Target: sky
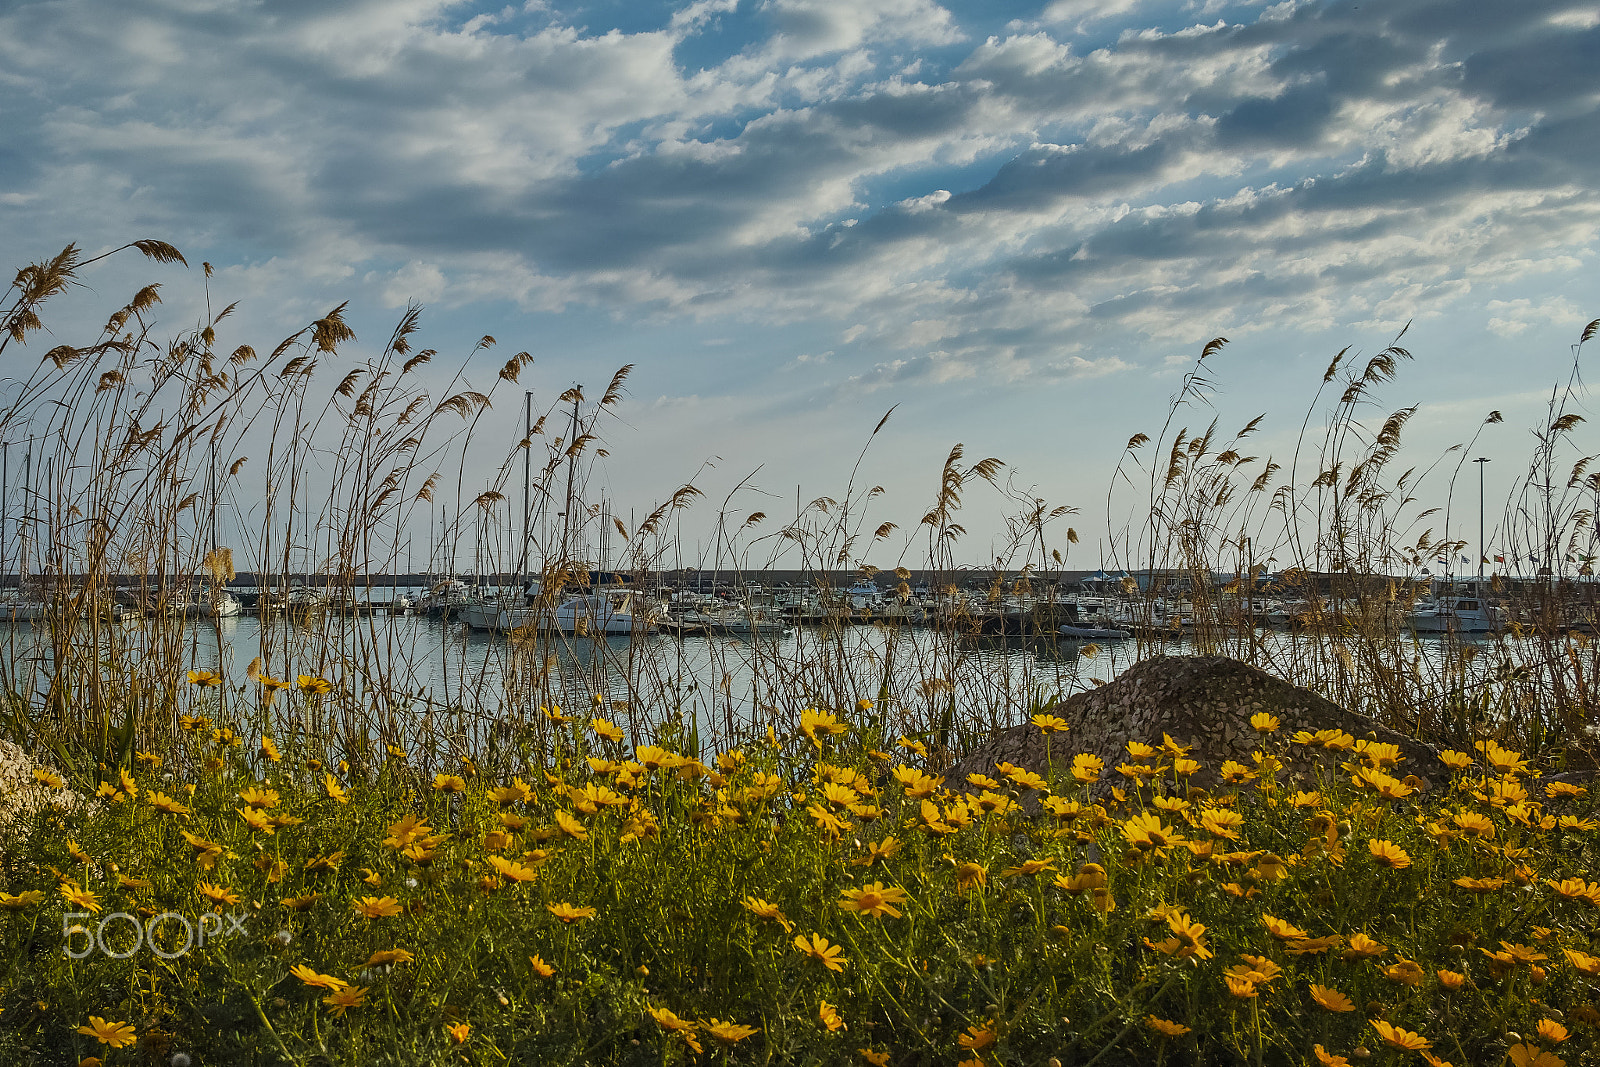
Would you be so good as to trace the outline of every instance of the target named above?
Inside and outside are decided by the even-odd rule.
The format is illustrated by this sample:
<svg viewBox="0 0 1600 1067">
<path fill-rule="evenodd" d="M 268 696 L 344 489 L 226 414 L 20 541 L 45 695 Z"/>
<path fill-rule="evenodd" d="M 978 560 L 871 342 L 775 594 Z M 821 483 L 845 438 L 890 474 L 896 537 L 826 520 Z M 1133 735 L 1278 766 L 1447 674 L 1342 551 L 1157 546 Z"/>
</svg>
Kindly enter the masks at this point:
<svg viewBox="0 0 1600 1067">
<path fill-rule="evenodd" d="M 1074 564 L 1098 565 L 1109 480 L 1130 435 L 1158 431 L 1184 372 L 1213 336 L 1230 342 L 1205 364 L 1217 391 L 1178 420 L 1230 430 L 1266 413 L 1251 451 L 1281 459 L 1292 448 L 1330 358 L 1342 348 L 1369 357 L 1399 334 L 1413 357 L 1379 393 L 1372 417 L 1416 403 L 1405 446 L 1418 466 L 1473 435 L 1491 408 L 1507 420 L 1480 435 L 1492 510 L 1524 468 L 1534 426 L 1584 324 L 1600 314 L 1594 262 L 1600 222 L 1600 4 L 1594 0 L 1285 2 L 1125 0 L 696 0 L 490 5 L 429 0 L 13 0 L 0 9 L 0 235 L 14 267 L 75 243 L 92 252 L 148 236 L 177 245 L 191 269 L 120 258 L 101 266 L 50 320 L 51 335 L 5 353 L 11 377 L 151 279 L 163 282 L 165 323 L 179 331 L 202 313 L 201 260 L 214 264 L 211 300 L 240 302 L 223 342 L 266 348 L 342 301 L 358 336 L 349 358 L 377 350 L 408 303 L 424 307 L 419 343 L 461 360 L 484 333 L 499 343 L 468 366 L 468 380 L 487 385 L 510 352 L 533 353 L 524 381 L 542 409 L 573 382 L 598 393 L 617 366 L 635 364 L 625 400 L 600 428 L 609 453 L 595 473 L 619 513 L 640 515 L 691 478 L 709 498 L 684 519 L 686 538 L 706 544 L 725 493 L 729 512 L 793 515 L 795 497 L 839 496 L 854 484 L 884 486 L 871 515 L 901 527 L 870 555 L 878 566 L 918 560 L 904 539 L 933 501 L 949 448 L 1004 460 L 1016 493 L 1080 509 L 1051 527 L 1050 544 L 1066 549 L 1065 522 L 1080 529 Z M 958 558 L 982 563 L 1004 542 L 999 494 L 972 488 Z M 521 392 L 500 392 L 479 433 L 511 439 L 521 420 Z"/>
</svg>

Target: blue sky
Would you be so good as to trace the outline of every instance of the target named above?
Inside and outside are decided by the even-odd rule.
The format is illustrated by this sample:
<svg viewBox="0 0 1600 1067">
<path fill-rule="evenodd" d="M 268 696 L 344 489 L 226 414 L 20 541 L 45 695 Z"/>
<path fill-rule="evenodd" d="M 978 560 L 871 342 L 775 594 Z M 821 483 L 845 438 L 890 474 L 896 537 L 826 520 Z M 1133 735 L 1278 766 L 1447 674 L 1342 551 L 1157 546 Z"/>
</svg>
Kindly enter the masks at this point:
<svg viewBox="0 0 1600 1067">
<path fill-rule="evenodd" d="M 731 510 L 792 511 L 793 496 L 839 495 L 878 417 L 899 405 L 862 464 L 863 480 L 886 487 L 874 511 L 910 530 L 931 501 L 950 445 L 1008 461 L 1019 486 L 1081 510 L 1079 561 L 1092 567 L 1109 474 L 1130 434 L 1156 430 L 1186 365 L 1214 335 L 1231 339 L 1212 367 L 1224 429 L 1268 413 L 1256 450 L 1282 457 L 1333 352 L 1377 352 L 1409 321 L 1412 361 L 1382 394 L 1387 409 L 1420 403 L 1407 448 L 1423 465 L 1500 408 L 1508 421 L 1484 432 L 1492 499 L 1503 494 L 1527 456 L 1530 426 L 1584 323 L 1600 314 L 1594 259 L 1600 215 L 1600 2 L 1168 2 L 938 3 L 933 0 L 713 0 L 495 6 L 427 0 L 220 2 L 213 0 L 48 0 L 8 4 L 0 17 L 0 229 L 14 266 L 76 242 L 90 250 L 156 236 L 217 267 L 212 299 L 242 302 L 226 340 L 265 347 L 343 300 L 364 348 L 379 344 L 409 300 L 426 307 L 421 344 L 463 356 L 482 333 L 501 344 L 472 374 L 486 383 L 508 353 L 528 349 L 541 406 L 575 380 L 598 390 L 617 365 L 637 364 L 601 473 L 620 509 L 642 512 L 716 456 L 700 485 L 714 501 L 760 466 Z M 131 285 L 159 277 L 174 330 L 199 313 L 198 272 L 131 261 L 105 267 L 36 346 L 71 338 L 75 308 L 94 326 Z M 999 534 L 994 502 L 973 491 L 963 559 L 983 561 Z M 483 432 L 511 436 L 521 397 L 504 399 Z M 701 538 L 714 505 L 685 522 Z"/>
</svg>

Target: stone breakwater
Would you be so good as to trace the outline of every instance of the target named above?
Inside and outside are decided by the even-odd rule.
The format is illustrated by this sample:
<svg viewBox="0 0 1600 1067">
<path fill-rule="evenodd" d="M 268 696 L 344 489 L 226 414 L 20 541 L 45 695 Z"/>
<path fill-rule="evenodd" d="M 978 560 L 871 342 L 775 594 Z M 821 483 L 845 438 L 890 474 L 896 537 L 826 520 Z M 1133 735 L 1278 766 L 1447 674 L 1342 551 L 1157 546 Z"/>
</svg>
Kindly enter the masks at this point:
<svg viewBox="0 0 1600 1067">
<path fill-rule="evenodd" d="M 1194 785 L 1212 789 L 1218 783 L 1218 768 L 1228 759 L 1253 767 L 1252 753 L 1261 745 L 1261 734 L 1250 725 L 1251 716 L 1264 712 L 1280 719 L 1276 737 L 1285 738 L 1298 731 L 1341 730 L 1356 739 L 1394 744 L 1405 758 L 1393 773 L 1417 776 L 1420 789 L 1448 777 L 1436 748 L 1346 709 L 1308 689 L 1291 684 L 1251 665 L 1224 657 L 1168 656 L 1142 661 L 1105 685 L 1070 697 L 1053 710 L 1069 726 L 1066 732 L 1047 735 L 1029 723 L 1001 731 L 945 771 L 947 781 L 958 784 L 970 773 L 991 773 L 997 762 L 1007 762 L 1044 774 L 1049 761 L 1063 767 L 1078 753 L 1090 753 L 1103 759 L 1107 774 L 1097 788 L 1104 793 L 1120 779 L 1112 769 L 1130 761 L 1126 745 L 1130 740 L 1160 746 L 1165 734 L 1191 749 L 1204 768 L 1191 779 Z M 1309 775 L 1316 762 L 1316 751 L 1295 745 L 1282 757 L 1286 776 Z"/>
</svg>

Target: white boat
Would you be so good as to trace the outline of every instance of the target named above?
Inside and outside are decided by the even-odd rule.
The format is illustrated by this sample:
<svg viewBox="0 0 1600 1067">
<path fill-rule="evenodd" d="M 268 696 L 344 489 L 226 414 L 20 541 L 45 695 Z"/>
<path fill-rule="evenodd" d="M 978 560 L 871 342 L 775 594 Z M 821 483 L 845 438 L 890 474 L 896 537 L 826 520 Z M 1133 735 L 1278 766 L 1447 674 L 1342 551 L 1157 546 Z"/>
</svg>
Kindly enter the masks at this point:
<svg viewBox="0 0 1600 1067">
<path fill-rule="evenodd" d="M 846 590 L 844 595 L 848 604 L 852 607 L 859 609 L 873 607 L 879 603 L 882 593 L 874 582 L 866 580 L 861 580 Z"/>
<path fill-rule="evenodd" d="M 1065 638 L 1076 640 L 1118 640 L 1130 638 L 1131 634 L 1125 630 L 1109 628 L 1075 626 L 1071 625 L 1063 625 L 1058 628 L 1058 633 Z"/>
<path fill-rule="evenodd" d="M 424 614 L 432 616 L 458 616 L 467 608 L 481 603 L 481 598 L 475 595 L 467 584 L 455 578 L 447 578 L 433 584 L 416 602 L 416 609 Z"/>
<path fill-rule="evenodd" d="M 1428 602 L 1424 602 L 1406 616 L 1406 625 L 1413 631 L 1419 633 L 1483 633 L 1495 631 L 1501 628 L 1503 621 L 1501 613 L 1486 597 L 1487 589 L 1478 589 L 1478 582 L 1460 584 Z"/>
<path fill-rule="evenodd" d="M 10 595 L 0 599 L 0 621 L 15 623 L 47 622 L 61 615 L 62 611 L 70 605 L 66 603 L 47 601 L 32 597 Z M 132 615 L 122 605 L 110 600 L 104 600 L 97 603 L 94 609 L 101 617 L 118 620 Z"/>
<path fill-rule="evenodd" d="M 675 619 L 675 627 L 681 631 L 739 637 L 762 636 L 780 636 L 792 629 L 786 622 L 765 609 L 747 609 L 734 607 L 714 612 L 684 612 Z"/>
<path fill-rule="evenodd" d="M 242 602 L 226 590 L 219 590 L 213 591 L 201 608 L 201 616 L 215 619 L 235 617 L 243 613 L 244 609 Z"/>
<path fill-rule="evenodd" d="M 553 609 L 529 604 L 477 603 L 461 609 L 457 616 L 472 629 L 495 632 L 534 628 L 578 636 L 612 636 L 648 632 L 656 627 L 655 611 L 648 609 L 641 613 L 636 610 L 633 590 L 620 589 L 569 597 Z"/>
</svg>

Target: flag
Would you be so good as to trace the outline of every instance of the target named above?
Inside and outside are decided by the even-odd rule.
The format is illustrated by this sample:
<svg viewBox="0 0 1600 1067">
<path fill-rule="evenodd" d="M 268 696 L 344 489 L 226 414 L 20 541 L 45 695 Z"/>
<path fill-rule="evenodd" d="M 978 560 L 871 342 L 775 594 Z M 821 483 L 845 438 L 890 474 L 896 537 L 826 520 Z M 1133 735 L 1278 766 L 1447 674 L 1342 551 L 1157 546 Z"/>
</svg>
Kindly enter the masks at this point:
<svg viewBox="0 0 1600 1067">
<path fill-rule="evenodd" d="M 1502 555 L 1495 555 L 1494 558 L 1494 562 L 1501 563 L 1505 563 L 1505 557 Z"/>
</svg>

